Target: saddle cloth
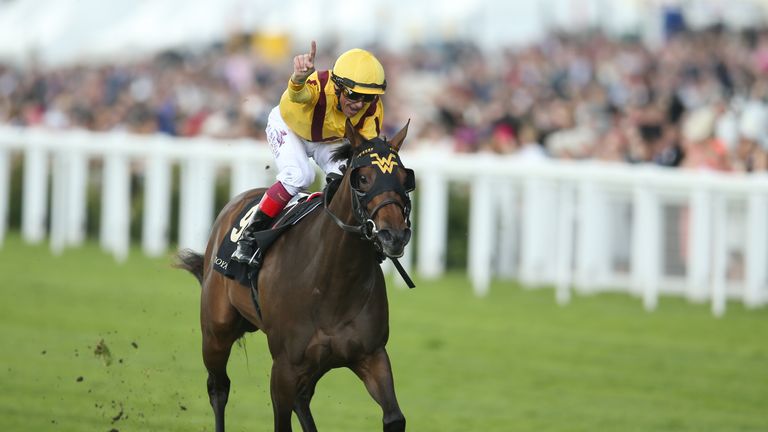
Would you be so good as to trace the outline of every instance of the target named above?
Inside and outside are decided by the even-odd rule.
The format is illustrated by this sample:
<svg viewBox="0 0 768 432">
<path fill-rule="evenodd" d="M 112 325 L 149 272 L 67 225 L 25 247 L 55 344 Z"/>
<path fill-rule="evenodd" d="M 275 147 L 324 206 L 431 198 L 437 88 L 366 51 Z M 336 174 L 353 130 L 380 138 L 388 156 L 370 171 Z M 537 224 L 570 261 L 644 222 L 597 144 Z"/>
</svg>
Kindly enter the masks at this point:
<svg viewBox="0 0 768 432">
<path fill-rule="evenodd" d="M 247 287 L 255 288 L 255 279 L 258 274 L 260 263 L 263 259 L 265 253 L 269 247 L 277 238 L 281 234 L 289 228 L 297 223 L 307 215 L 316 210 L 323 202 L 321 193 L 315 193 L 311 195 L 303 194 L 297 195 L 276 218 L 270 228 L 256 233 L 255 234 L 259 257 L 257 266 L 250 266 L 229 259 L 237 246 L 236 241 L 232 241 L 232 235 L 226 236 L 219 246 L 214 261 L 214 269 L 219 272 Z M 231 233 L 237 230 L 242 230 L 241 222 L 252 208 L 258 205 L 261 199 L 261 194 L 246 205 L 234 221 L 228 232 Z"/>
</svg>

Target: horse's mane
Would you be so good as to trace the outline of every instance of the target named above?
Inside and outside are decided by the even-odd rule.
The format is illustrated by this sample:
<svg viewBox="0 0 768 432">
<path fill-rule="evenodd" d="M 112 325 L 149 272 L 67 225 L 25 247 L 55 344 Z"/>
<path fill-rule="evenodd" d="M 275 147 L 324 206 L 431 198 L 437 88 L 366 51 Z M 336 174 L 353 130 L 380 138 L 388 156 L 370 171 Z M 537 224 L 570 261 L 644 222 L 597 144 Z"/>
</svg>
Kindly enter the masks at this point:
<svg viewBox="0 0 768 432">
<path fill-rule="evenodd" d="M 338 147 L 332 151 L 331 158 L 332 161 L 347 161 L 347 166 L 354 155 L 354 152 L 352 148 L 351 144 L 348 143 Z"/>
</svg>

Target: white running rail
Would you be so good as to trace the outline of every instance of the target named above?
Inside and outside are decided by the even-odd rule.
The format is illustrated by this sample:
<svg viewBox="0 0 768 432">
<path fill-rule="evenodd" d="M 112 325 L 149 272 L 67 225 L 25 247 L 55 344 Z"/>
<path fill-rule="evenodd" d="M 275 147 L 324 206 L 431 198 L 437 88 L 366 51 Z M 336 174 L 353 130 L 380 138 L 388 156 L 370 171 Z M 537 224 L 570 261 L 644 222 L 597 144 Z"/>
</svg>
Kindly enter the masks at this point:
<svg viewBox="0 0 768 432">
<path fill-rule="evenodd" d="M 449 236 L 469 236 L 467 271 L 476 294 L 485 295 L 492 280 L 514 278 L 531 287 L 555 286 L 556 300 L 567 303 L 573 290 L 584 293 L 608 290 L 623 291 L 640 297 L 646 310 L 656 309 L 660 295 L 682 295 L 693 301 L 709 301 L 716 317 L 724 314 L 727 298 L 740 299 L 748 308 L 768 304 L 768 176 L 692 172 L 648 166 L 555 161 L 530 164 L 511 156 L 455 154 L 412 145 L 420 150 L 404 150 L 403 162 L 417 171 L 418 186 L 414 205 L 415 241 L 401 261 L 422 278 L 436 278 L 444 273 Z M 221 172 L 230 174 L 231 196 L 252 187 L 268 186 L 274 179 L 273 159 L 265 143 L 248 140 L 183 139 L 160 136 L 139 136 L 117 133 L 103 134 L 80 131 L 51 131 L 0 126 L 0 245 L 8 228 L 11 163 L 23 159 L 22 202 L 22 235 L 26 242 L 41 242 L 47 237 L 54 252 L 83 243 L 85 233 L 86 186 L 100 172 L 102 197 L 99 242 L 118 259 L 125 259 L 129 249 L 131 176 L 142 178 L 143 213 L 142 251 L 155 257 L 169 251 L 171 171 L 174 165 L 181 166 L 181 178 L 178 246 L 203 250 L 216 212 L 214 205 L 214 181 Z M 448 232 L 449 196 L 465 194 L 469 201 L 469 233 Z"/>
</svg>

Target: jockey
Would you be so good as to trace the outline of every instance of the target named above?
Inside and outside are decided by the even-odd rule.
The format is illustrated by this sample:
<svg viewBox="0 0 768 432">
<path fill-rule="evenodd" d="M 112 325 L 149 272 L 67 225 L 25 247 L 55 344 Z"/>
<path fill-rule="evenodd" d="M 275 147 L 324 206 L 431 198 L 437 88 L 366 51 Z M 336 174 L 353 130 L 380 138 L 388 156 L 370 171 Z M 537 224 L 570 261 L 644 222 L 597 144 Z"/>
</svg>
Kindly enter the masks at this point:
<svg viewBox="0 0 768 432">
<path fill-rule="evenodd" d="M 384 70 L 381 64 L 370 52 L 360 49 L 352 49 L 339 56 L 331 70 L 315 71 L 314 64 L 317 43 L 312 40 L 310 53 L 297 55 L 293 62 L 294 70 L 278 106 L 273 109 L 269 115 L 266 128 L 267 140 L 275 159 L 278 170 L 277 181 L 264 194 L 253 217 L 244 230 L 231 257 L 235 261 L 248 263 L 255 252 L 254 233 L 267 227 L 294 195 L 310 186 L 315 179 L 315 171 L 309 160 L 310 156 L 326 174 L 341 174 L 340 167 L 343 162 L 331 160 L 333 150 L 345 143 L 344 137 L 346 120 L 350 120 L 353 126 L 368 140 L 379 136 L 383 121 L 383 106 L 380 96 L 385 93 L 386 85 Z"/>
</svg>

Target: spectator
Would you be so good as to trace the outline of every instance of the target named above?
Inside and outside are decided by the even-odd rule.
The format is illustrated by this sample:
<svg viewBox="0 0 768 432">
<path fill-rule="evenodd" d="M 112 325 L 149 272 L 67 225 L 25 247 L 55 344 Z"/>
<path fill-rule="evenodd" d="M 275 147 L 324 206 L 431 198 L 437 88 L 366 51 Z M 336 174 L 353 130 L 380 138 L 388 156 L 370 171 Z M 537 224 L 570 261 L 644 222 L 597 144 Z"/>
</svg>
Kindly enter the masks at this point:
<svg viewBox="0 0 768 432">
<path fill-rule="evenodd" d="M 385 97 L 391 113 L 380 130 L 387 136 L 408 118 L 413 119 L 411 136 L 423 137 L 431 143 L 460 152 L 489 151 L 505 155 L 529 149 L 557 158 L 596 159 L 711 169 L 733 169 L 746 172 L 765 169 L 765 140 L 751 107 L 768 102 L 768 29 L 754 29 L 740 34 L 722 27 L 693 31 L 680 22 L 661 46 L 648 48 L 638 40 L 613 40 L 601 34 L 550 34 L 538 42 L 497 53 L 485 53 L 471 43 L 460 41 L 414 47 L 400 55 L 382 50 L 374 50 L 397 78 Z M 58 129 L 81 128 L 101 131 L 127 130 L 139 133 L 162 133 L 175 136 L 250 137 L 263 141 L 269 102 L 278 99 L 283 89 L 283 71 L 273 53 L 259 52 L 258 35 L 238 34 L 227 41 L 196 51 L 171 50 L 138 62 L 97 67 L 83 65 L 46 70 L 34 66 L 25 71 L 0 63 L 0 122 L 24 126 L 41 126 Z M 523 141 L 520 120 L 528 122 L 526 135 L 537 138 Z M 527 146 L 531 143 L 544 143 L 546 147 Z"/>
</svg>

